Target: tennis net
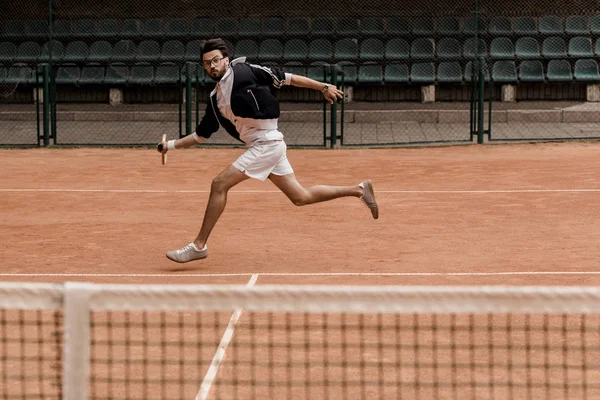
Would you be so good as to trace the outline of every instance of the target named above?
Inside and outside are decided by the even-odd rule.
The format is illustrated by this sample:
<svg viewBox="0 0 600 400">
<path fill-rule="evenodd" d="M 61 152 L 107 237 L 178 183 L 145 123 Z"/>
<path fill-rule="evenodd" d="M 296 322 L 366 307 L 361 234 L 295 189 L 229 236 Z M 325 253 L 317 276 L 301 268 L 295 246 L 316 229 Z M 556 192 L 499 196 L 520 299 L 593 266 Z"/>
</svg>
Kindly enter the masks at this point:
<svg viewBox="0 0 600 400">
<path fill-rule="evenodd" d="M 252 288 L 234 285 L 100 285 L 80 283 L 52 284 L 0 283 L 0 399 L 10 399 L 328 399 L 600 399 L 600 287 L 442 287 L 256 286 Z"/>
</svg>

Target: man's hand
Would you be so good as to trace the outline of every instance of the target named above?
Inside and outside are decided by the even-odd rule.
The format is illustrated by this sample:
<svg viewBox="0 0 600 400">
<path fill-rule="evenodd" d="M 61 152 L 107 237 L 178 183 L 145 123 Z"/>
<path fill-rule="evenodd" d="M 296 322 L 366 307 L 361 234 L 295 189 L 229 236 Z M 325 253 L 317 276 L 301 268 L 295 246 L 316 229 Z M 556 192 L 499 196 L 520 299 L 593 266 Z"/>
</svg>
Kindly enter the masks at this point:
<svg viewBox="0 0 600 400">
<path fill-rule="evenodd" d="M 334 101 L 341 100 L 343 97 L 344 93 L 335 86 L 331 85 L 329 85 L 327 90 L 323 93 L 324 98 L 331 104 L 333 105 Z"/>
<path fill-rule="evenodd" d="M 163 154 L 165 154 L 168 152 L 167 143 L 165 140 L 157 145 L 157 151 Z"/>
</svg>

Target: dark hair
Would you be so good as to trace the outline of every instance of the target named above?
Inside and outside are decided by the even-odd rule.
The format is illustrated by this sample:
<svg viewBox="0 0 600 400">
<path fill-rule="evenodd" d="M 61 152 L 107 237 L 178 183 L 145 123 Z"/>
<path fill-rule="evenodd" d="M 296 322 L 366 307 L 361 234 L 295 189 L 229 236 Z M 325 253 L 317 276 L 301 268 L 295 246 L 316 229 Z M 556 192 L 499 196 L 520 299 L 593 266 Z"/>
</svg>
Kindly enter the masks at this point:
<svg viewBox="0 0 600 400">
<path fill-rule="evenodd" d="M 201 49 L 201 53 L 200 55 L 202 59 L 203 54 L 207 53 L 214 50 L 220 50 L 224 58 L 225 57 L 229 57 L 228 49 L 226 43 L 223 39 L 219 38 L 215 38 L 207 40 L 202 44 Z"/>
</svg>

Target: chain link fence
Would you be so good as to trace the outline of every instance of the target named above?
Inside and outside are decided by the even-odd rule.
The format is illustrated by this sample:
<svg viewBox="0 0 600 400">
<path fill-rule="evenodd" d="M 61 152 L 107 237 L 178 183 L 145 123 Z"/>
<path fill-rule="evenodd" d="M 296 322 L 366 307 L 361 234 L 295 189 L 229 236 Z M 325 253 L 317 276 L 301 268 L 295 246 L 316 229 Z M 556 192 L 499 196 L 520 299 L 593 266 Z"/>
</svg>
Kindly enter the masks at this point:
<svg viewBox="0 0 600 400">
<path fill-rule="evenodd" d="M 252 63 L 276 67 L 321 81 L 333 79 L 332 70 L 338 71 L 337 82 L 346 91 L 346 102 L 333 109 L 324 106 L 320 93 L 298 88 L 284 88 L 276 94 L 282 103 L 280 126 L 290 146 L 330 146 L 334 141 L 349 146 L 471 142 L 480 125 L 492 116 L 490 140 L 595 137 L 593 113 L 585 114 L 587 128 L 574 126 L 581 117 L 581 110 L 535 113 L 503 109 L 498 101 L 584 100 L 597 90 L 600 14 L 589 0 L 567 3 L 531 1 L 525 4 L 510 1 L 499 3 L 473 0 L 445 3 L 430 0 L 414 3 L 383 0 L 314 3 L 292 0 L 275 7 L 265 1 L 238 0 L 218 3 L 177 0 L 168 2 L 129 0 L 125 2 L 66 0 L 16 2 L 9 0 L 2 2 L 0 49 L 0 144 L 37 144 L 43 132 L 37 127 L 43 105 L 36 104 L 36 92 L 49 101 L 49 137 L 58 145 L 102 144 L 131 145 L 156 143 L 164 132 L 172 138 L 192 132 L 204 112 L 208 96 L 214 85 L 199 64 L 201 41 L 216 36 L 226 40 L 232 57 L 245 56 Z M 36 72 L 45 63 L 51 64 L 48 95 L 43 90 Z M 215 145 L 232 145 L 237 143 L 221 129 L 207 143 Z M 483 100 L 494 107 L 491 114 L 473 102 Z M 477 86 L 479 75 L 484 79 L 484 87 Z"/>
</svg>

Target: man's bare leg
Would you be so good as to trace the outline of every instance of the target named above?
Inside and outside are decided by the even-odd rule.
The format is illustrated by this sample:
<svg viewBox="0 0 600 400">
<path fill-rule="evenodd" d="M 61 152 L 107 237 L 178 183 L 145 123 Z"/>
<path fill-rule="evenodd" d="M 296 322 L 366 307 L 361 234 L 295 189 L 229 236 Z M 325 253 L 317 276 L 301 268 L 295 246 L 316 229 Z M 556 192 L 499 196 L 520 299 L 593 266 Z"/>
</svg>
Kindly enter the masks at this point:
<svg viewBox="0 0 600 400">
<path fill-rule="evenodd" d="M 268 177 L 294 204 L 299 206 L 317 203 L 331 200 L 342 197 L 361 197 L 363 193 L 362 187 L 357 186 L 338 186 L 316 185 L 305 189 L 298 181 L 294 173 L 281 176 L 272 174 Z"/>
</svg>

